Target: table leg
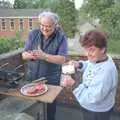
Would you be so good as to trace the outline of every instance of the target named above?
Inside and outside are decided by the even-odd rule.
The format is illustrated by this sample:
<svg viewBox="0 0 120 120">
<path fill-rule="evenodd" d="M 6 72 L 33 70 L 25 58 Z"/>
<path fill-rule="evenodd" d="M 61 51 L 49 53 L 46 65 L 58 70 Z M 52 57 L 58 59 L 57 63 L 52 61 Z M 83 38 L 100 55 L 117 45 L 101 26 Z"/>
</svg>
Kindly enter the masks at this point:
<svg viewBox="0 0 120 120">
<path fill-rule="evenodd" d="M 47 120 L 47 103 L 43 103 L 44 105 L 44 120 Z"/>
<path fill-rule="evenodd" d="M 40 106 L 40 110 L 41 108 L 42 107 L 42 110 L 38 112 L 37 113 L 37 120 L 47 120 L 47 103 L 40 103 L 42 106 Z"/>
</svg>

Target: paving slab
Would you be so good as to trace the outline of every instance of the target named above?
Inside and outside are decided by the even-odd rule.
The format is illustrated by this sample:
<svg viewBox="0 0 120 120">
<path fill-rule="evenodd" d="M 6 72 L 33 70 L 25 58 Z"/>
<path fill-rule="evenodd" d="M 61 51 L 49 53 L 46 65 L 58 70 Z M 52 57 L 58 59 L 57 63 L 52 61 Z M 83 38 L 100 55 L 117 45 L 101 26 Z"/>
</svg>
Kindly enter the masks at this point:
<svg viewBox="0 0 120 120">
<path fill-rule="evenodd" d="M 15 119 L 13 120 L 35 120 L 35 118 L 25 113 L 19 113 Z"/>
<path fill-rule="evenodd" d="M 14 118 L 18 115 L 15 113 L 10 113 L 2 111 L 0 111 L 0 120 L 14 120 Z"/>
<path fill-rule="evenodd" d="M 30 107 L 32 105 L 36 103 L 36 101 L 32 100 L 21 99 L 21 98 L 9 96 L 8 97 L 0 101 L 0 111 L 7 112 L 12 114 L 13 113 L 19 113 Z"/>
</svg>

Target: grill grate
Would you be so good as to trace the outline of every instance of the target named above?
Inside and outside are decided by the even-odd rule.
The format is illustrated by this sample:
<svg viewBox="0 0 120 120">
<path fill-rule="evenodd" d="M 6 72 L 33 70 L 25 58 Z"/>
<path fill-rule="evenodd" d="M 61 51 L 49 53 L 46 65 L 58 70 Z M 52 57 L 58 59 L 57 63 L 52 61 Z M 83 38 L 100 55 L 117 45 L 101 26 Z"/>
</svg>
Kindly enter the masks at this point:
<svg viewBox="0 0 120 120">
<path fill-rule="evenodd" d="M 24 66 L 22 65 L 20 65 L 14 68 L 15 69 L 10 69 L 6 68 L 6 65 L 8 65 L 8 63 L 4 63 L 6 64 L 0 66 L 0 86 L 5 86 L 13 88 L 20 86 L 21 82 L 22 82 L 24 77 L 24 73 L 17 71 L 22 67 Z"/>
</svg>

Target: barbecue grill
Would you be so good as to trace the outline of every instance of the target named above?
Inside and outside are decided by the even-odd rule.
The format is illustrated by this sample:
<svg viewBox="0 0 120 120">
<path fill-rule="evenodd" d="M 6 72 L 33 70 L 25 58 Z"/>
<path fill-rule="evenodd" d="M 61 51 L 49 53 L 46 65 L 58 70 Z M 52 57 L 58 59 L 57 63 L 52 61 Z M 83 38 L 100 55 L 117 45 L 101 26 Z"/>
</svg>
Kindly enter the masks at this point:
<svg viewBox="0 0 120 120">
<path fill-rule="evenodd" d="M 16 67 L 11 69 L 5 67 L 10 63 L 6 63 L 0 66 L 0 87 L 1 87 L 16 88 L 20 86 L 23 82 L 24 77 L 24 73 L 22 71 L 21 73 L 19 69 L 24 66 L 22 65 L 20 65 Z"/>
</svg>

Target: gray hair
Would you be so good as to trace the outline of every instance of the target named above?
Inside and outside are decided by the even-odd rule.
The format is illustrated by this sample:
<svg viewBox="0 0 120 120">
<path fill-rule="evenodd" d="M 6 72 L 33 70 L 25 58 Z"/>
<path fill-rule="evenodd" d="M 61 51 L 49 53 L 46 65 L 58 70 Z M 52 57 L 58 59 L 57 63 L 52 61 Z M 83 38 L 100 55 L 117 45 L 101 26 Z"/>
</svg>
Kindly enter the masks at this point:
<svg viewBox="0 0 120 120">
<path fill-rule="evenodd" d="M 50 11 L 43 11 L 43 12 L 39 14 L 39 20 L 41 20 L 41 18 L 46 17 L 48 17 L 53 20 L 54 24 L 57 25 L 58 25 L 59 21 L 59 16 L 57 14 Z"/>
</svg>

